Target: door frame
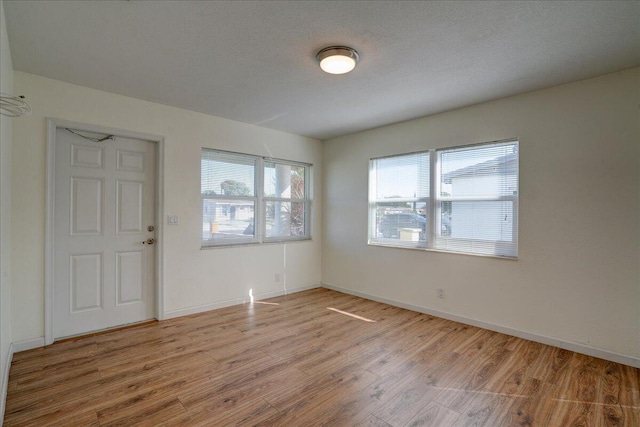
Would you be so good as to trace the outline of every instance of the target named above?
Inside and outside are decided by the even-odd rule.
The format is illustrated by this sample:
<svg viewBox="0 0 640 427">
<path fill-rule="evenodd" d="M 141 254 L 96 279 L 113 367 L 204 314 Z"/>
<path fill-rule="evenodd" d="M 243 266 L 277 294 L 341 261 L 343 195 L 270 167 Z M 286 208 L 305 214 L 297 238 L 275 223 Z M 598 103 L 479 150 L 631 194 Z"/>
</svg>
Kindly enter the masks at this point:
<svg viewBox="0 0 640 427">
<path fill-rule="evenodd" d="M 104 134 L 149 141 L 157 144 L 156 163 L 156 192 L 155 196 L 156 222 L 156 234 L 155 275 L 155 316 L 157 320 L 164 320 L 164 264 L 163 260 L 164 226 L 164 154 L 165 140 L 163 136 L 137 132 L 53 118 L 47 118 L 46 183 L 46 213 L 45 236 L 45 302 L 44 307 L 45 329 L 44 345 L 51 345 L 54 341 L 54 219 L 55 197 L 55 178 L 56 168 L 55 164 L 56 130 L 60 128 L 72 128 L 81 131 Z"/>
</svg>

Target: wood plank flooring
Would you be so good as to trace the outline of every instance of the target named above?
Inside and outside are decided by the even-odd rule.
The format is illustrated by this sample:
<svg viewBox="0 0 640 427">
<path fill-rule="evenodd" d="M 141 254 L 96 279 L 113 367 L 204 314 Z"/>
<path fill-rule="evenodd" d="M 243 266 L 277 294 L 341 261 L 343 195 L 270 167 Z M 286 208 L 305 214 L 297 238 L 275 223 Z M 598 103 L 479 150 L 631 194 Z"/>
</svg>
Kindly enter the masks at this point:
<svg viewBox="0 0 640 427">
<path fill-rule="evenodd" d="M 15 354 L 10 373 L 4 426 L 215 426 L 238 425 L 281 426 L 529 426 L 640 426 L 640 370 L 564 350 L 324 289 L 318 289 L 99 335 L 85 337 Z"/>
</svg>

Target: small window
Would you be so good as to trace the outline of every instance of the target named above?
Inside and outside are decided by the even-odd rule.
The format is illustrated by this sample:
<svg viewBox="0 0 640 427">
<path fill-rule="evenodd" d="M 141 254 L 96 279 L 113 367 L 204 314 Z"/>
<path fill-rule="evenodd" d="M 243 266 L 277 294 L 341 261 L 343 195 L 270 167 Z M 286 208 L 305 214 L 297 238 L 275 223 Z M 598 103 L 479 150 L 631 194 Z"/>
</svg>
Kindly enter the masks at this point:
<svg viewBox="0 0 640 427">
<path fill-rule="evenodd" d="M 369 229 L 369 244 L 419 248 L 517 258 L 517 223 L 518 213 L 519 157 L 517 140 L 445 149 L 374 159 L 370 162 Z"/>
<path fill-rule="evenodd" d="M 309 175 L 310 165 L 280 160 L 264 159 L 260 157 L 207 149 L 203 149 L 201 160 L 202 234 L 202 246 L 209 246 L 257 243 L 271 241 L 300 240 L 310 238 L 310 224 L 309 215 L 311 203 L 309 187 Z"/>
<path fill-rule="evenodd" d="M 439 188 L 436 206 L 443 227 L 447 227 L 447 232 L 440 235 L 436 240 L 435 248 L 452 251 L 511 257 L 517 257 L 518 173 L 518 142 L 509 142 L 468 147 L 439 150 L 438 155 L 439 174 L 438 181 Z"/>
<path fill-rule="evenodd" d="M 418 153 L 371 160 L 370 175 L 370 242 L 388 245 L 412 247 L 427 247 L 428 236 L 427 223 L 427 213 L 429 205 L 430 183 L 430 152 Z"/>
<path fill-rule="evenodd" d="M 298 165 L 285 162 L 264 161 L 264 201 L 265 223 L 265 238 L 269 240 L 274 239 L 279 240 L 285 238 L 303 238 L 309 235 L 309 221 L 307 220 L 310 203 L 307 187 L 308 180 L 307 176 L 308 166 Z"/>
<path fill-rule="evenodd" d="M 243 243 L 254 243 L 258 241 L 255 231 L 257 198 L 256 191 L 256 169 L 258 158 L 250 156 L 220 152 L 209 150 L 203 150 L 201 164 L 202 228 L 202 240 L 204 245 Z"/>
</svg>

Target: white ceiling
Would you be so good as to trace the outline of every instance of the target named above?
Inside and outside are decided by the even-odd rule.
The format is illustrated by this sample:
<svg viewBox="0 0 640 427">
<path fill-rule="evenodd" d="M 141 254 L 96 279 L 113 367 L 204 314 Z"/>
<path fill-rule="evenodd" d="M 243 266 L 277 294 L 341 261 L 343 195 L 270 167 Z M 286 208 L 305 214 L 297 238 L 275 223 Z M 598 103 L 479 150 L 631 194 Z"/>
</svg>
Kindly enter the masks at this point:
<svg viewBox="0 0 640 427">
<path fill-rule="evenodd" d="M 204 1 L 3 1 L 14 69 L 89 87 L 306 136 L 324 139 L 490 100 L 634 67 L 640 65 L 640 2 L 523 2 L 269 1 L 222 2 Z M 318 49 L 333 44 L 349 45 L 360 52 L 361 61 L 352 74 L 337 76 L 323 74 L 313 59 Z"/>
</svg>

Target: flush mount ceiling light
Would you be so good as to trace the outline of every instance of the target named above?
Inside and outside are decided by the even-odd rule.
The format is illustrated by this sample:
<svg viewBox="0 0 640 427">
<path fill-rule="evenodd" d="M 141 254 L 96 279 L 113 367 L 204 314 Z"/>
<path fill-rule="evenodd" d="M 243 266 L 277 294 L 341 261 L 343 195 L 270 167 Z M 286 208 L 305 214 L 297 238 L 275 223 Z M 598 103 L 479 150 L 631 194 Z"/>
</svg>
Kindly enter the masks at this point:
<svg viewBox="0 0 640 427">
<path fill-rule="evenodd" d="M 353 70 L 359 60 L 359 54 L 352 48 L 344 46 L 331 46 L 322 49 L 316 54 L 316 58 L 322 70 L 331 74 L 344 74 Z"/>
</svg>

